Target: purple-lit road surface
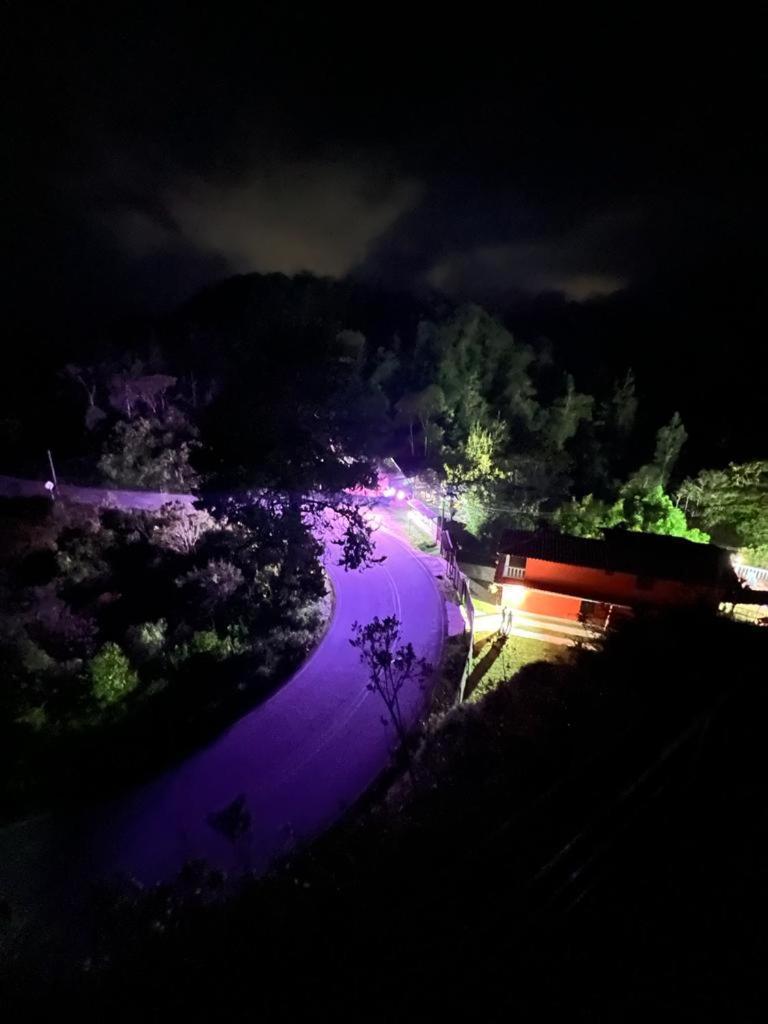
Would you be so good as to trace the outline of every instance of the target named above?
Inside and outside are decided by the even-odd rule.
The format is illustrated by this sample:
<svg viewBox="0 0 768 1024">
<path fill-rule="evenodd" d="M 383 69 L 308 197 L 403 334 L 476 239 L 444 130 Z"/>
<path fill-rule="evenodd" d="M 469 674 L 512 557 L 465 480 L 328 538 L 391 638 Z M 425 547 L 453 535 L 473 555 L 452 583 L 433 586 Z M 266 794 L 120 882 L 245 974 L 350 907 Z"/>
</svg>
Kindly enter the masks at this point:
<svg viewBox="0 0 768 1024">
<path fill-rule="evenodd" d="M 111 504 L 121 509 L 146 510 L 157 509 L 170 502 L 191 507 L 196 499 L 195 495 L 148 491 L 117 490 L 99 487 L 88 487 L 61 483 L 56 489 L 57 496 L 80 504 L 94 505 Z M 0 497 L 12 498 L 19 497 L 51 497 L 44 482 L 0 475 Z"/>
<path fill-rule="evenodd" d="M 350 642 L 354 621 L 368 622 L 375 616 L 396 615 L 402 622 L 403 639 L 412 642 L 418 654 L 437 665 L 445 633 L 445 606 L 433 574 L 436 569 L 385 528 L 376 533 L 377 550 L 387 561 L 363 572 L 344 572 L 330 558 L 327 566 L 335 594 L 335 611 L 324 638 L 309 659 L 281 689 L 200 751 L 153 781 L 110 805 L 86 813 L 62 835 L 51 821 L 28 822 L 30 843 L 24 842 L 25 824 L 21 824 L 12 844 L 25 861 L 16 886 L 0 864 L 0 890 L 20 887 L 31 900 L 57 901 L 53 893 L 87 878 L 127 872 L 146 884 L 169 877 L 192 857 L 231 871 L 262 870 L 296 844 L 317 834 L 337 820 L 389 765 L 394 746 L 393 728 L 381 720 L 386 711 L 378 696 L 366 689 L 367 674 Z M 209 815 L 224 808 L 244 795 L 251 828 L 240 838 L 232 842 L 209 824 Z M 429 696 L 414 684 L 402 701 L 408 722 L 416 722 Z M 0 835 L 0 849 L 5 854 L 9 837 Z"/>
<path fill-rule="evenodd" d="M 395 615 L 402 621 L 404 638 L 412 642 L 419 655 L 437 664 L 444 636 L 444 607 L 435 582 L 424 563 L 390 533 L 378 531 L 377 550 L 388 557 L 384 563 L 362 572 L 345 572 L 329 561 L 328 569 L 335 592 L 335 613 L 323 641 L 294 677 L 269 700 L 228 729 L 216 741 L 122 803 L 96 830 L 92 868 L 95 873 L 107 868 L 127 871 L 147 884 L 167 876 L 191 857 L 201 857 L 222 868 L 261 870 L 296 842 L 314 836 L 335 821 L 370 785 L 389 763 L 394 743 L 392 726 L 381 721 L 386 712 L 378 696 L 366 689 L 366 672 L 349 641 L 354 621 L 368 622 L 375 616 Z M 222 809 L 243 794 L 251 821 L 249 832 L 233 843 L 208 823 L 209 814 Z M 426 695 L 416 684 L 405 694 L 404 707 L 408 721 L 415 722 L 425 706 Z"/>
</svg>

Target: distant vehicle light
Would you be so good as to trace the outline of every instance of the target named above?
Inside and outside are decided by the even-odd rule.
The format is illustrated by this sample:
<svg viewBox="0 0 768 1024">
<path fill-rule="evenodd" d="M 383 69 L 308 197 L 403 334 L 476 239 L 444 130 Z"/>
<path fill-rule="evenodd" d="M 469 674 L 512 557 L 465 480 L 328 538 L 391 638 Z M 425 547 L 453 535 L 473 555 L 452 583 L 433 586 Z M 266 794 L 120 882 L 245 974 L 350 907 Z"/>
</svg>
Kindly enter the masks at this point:
<svg viewBox="0 0 768 1024">
<path fill-rule="evenodd" d="M 405 499 L 406 495 L 405 491 L 401 490 L 397 490 L 396 496 L 397 500 L 401 501 Z"/>
</svg>

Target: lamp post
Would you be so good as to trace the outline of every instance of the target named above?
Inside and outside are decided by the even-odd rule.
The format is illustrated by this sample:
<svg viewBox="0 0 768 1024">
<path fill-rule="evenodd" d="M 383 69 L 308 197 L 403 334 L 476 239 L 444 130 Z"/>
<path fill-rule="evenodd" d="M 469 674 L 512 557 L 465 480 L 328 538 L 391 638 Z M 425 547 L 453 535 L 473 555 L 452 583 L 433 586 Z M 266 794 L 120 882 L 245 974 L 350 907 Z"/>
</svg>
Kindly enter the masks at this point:
<svg viewBox="0 0 768 1024">
<path fill-rule="evenodd" d="M 519 584 L 515 584 L 510 586 L 505 586 L 502 595 L 503 604 L 508 606 L 507 635 L 511 634 L 514 618 L 514 614 L 515 610 L 520 608 L 525 598 L 526 590 L 525 586 Z M 506 602 L 503 598 L 507 598 Z"/>
<path fill-rule="evenodd" d="M 54 464 L 53 462 L 51 450 L 49 448 L 47 451 L 48 460 L 51 472 L 51 479 L 47 481 L 44 485 L 52 500 L 55 500 L 57 487 L 57 478 Z"/>
<path fill-rule="evenodd" d="M 57 486 L 57 479 L 51 451 L 52 450 L 48 449 L 47 453 L 49 464 L 51 471 L 52 481 L 55 489 Z"/>
</svg>

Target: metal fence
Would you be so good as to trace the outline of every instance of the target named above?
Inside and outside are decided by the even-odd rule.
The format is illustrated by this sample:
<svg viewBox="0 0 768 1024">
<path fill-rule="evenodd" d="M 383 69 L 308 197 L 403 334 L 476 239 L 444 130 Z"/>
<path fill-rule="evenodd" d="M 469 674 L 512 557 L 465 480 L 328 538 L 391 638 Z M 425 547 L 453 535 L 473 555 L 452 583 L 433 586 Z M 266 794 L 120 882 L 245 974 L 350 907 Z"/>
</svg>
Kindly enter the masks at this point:
<svg viewBox="0 0 768 1024">
<path fill-rule="evenodd" d="M 463 700 L 466 686 L 466 682 L 472 667 L 473 655 L 475 611 L 474 603 L 467 578 L 461 570 L 458 564 L 456 549 L 448 532 L 439 524 L 437 534 L 437 542 L 439 546 L 441 555 L 446 564 L 447 574 L 458 596 L 468 642 L 466 658 L 460 681 L 457 698 L 458 704 Z"/>
</svg>

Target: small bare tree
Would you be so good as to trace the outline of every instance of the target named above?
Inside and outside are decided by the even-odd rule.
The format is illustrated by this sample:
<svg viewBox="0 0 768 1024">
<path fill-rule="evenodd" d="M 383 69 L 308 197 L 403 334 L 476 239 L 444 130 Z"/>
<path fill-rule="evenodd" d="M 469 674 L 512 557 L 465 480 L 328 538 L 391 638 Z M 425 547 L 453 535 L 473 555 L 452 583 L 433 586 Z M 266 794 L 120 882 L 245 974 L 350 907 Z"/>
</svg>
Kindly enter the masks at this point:
<svg viewBox="0 0 768 1024">
<path fill-rule="evenodd" d="M 414 682 L 421 688 L 432 669 L 426 660 L 417 656 L 411 643 L 403 644 L 401 640 L 400 621 L 393 615 L 382 619 L 376 617 L 366 625 L 353 623 L 354 636 L 349 643 L 360 651 L 360 660 L 367 666 L 369 674 L 368 690 L 377 693 L 385 705 L 389 717 L 382 716 L 382 722 L 386 725 L 389 721 L 393 725 L 410 774 L 411 770 L 411 750 L 410 739 L 401 703 L 401 695 L 408 682 Z"/>
</svg>

